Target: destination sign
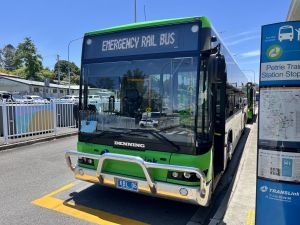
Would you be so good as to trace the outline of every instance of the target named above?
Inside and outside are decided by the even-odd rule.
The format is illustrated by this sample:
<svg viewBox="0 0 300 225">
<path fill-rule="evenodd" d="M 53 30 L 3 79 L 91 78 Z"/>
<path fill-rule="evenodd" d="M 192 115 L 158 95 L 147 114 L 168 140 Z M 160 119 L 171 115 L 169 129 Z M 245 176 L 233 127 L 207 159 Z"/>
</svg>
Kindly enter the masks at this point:
<svg viewBox="0 0 300 225">
<path fill-rule="evenodd" d="M 102 44 L 102 49 L 101 47 L 102 52 L 109 51 L 125 50 L 130 49 L 146 48 L 160 46 L 166 46 L 170 45 L 177 46 L 178 35 L 174 32 L 170 32 L 168 33 L 162 33 L 158 35 L 152 34 L 139 36 L 129 37 L 117 39 L 103 40 L 101 46 Z"/>
<path fill-rule="evenodd" d="M 90 59 L 112 57 L 146 54 L 162 53 L 167 52 L 189 51 L 198 50 L 198 44 L 199 22 L 197 23 L 193 23 L 174 25 L 162 27 L 151 28 L 147 28 L 131 31 L 125 31 L 100 35 L 96 36 L 86 37 L 84 41 L 84 59 Z"/>
</svg>

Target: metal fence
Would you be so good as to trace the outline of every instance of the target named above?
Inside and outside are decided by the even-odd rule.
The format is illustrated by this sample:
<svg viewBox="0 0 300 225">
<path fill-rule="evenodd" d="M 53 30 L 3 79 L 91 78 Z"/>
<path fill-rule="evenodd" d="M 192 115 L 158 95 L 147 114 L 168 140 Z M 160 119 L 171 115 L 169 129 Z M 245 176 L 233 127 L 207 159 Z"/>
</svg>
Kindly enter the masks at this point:
<svg viewBox="0 0 300 225">
<path fill-rule="evenodd" d="M 25 103 L 0 101 L 0 145 L 23 141 L 40 138 L 47 136 L 54 136 L 65 133 L 77 132 L 77 125 L 74 112 L 74 103 L 70 102 L 54 101 L 42 103 L 36 102 Z"/>
</svg>

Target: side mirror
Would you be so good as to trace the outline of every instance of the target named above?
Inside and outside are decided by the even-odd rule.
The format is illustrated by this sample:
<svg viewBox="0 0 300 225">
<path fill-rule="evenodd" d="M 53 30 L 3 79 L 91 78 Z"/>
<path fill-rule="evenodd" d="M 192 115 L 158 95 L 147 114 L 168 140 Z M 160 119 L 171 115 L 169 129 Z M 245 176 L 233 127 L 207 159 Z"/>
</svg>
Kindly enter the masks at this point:
<svg viewBox="0 0 300 225">
<path fill-rule="evenodd" d="M 211 78 L 213 83 L 222 83 L 227 81 L 226 72 L 226 67 L 225 60 L 224 56 L 218 53 L 216 54 L 212 54 L 209 56 L 208 63 L 208 73 Z"/>
</svg>

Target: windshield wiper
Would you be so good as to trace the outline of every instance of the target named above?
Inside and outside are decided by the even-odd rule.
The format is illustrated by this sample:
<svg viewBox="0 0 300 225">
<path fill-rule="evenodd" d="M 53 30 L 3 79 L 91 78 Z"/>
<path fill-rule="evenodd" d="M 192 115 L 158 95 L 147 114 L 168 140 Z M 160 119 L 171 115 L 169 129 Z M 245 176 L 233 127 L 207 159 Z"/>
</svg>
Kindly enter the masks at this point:
<svg viewBox="0 0 300 225">
<path fill-rule="evenodd" d="M 163 135 L 156 131 L 150 130 L 145 130 L 137 129 L 139 130 L 126 129 L 127 131 L 126 135 L 133 135 L 142 137 L 146 137 L 148 136 L 143 136 L 139 134 L 137 134 L 137 132 L 141 132 L 145 134 L 149 134 L 156 138 L 157 139 L 161 141 L 167 142 L 168 144 L 173 146 L 175 149 L 176 147 L 177 153 L 180 149 L 180 147 L 176 144 L 167 138 Z"/>
<path fill-rule="evenodd" d="M 119 135 L 124 136 L 135 136 L 147 138 L 148 136 L 143 135 L 136 133 L 122 133 Z"/>
<path fill-rule="evenodd" d="M 145 136 L 138 133 L 148 134 L 152 135 L 154 137 L 159 140 L 169 144 L 170 145 L 175 148 L 176 148 L 177 152 L 180 150 L 180 147 L 176 144 L 167 138 L 163 135 L 156 131 L 150 130 L 134 129 L 136 130 L 131 129 L 121 128 L 112 128 L 110 129 L 125 130 L 123 131 L 127 133 L 123 133 L 119 135 L 121 136 L 126 136 L 126 135 L 142 137 L 147 138 L 147 136 Z"/>
<path fill-rule="evenodd" d="M 154 131 L 155 132 L 148 132 L 155 137 L 160 140 L 162 140 L 168 143 L 174 147 L 176 148 L 177 152 L 180 150 L 180 147 L 176 144 L 167 138 L 163 135 L 158 132 Z"/>
<path fill-rule="evenodd" d="M 108 136 L 119 137 L 122 135 L 114 132 L 107 131 L 103 131 L 100 133 L 94 132 L 90 133 L 86 132 L 82 132 L 82 133 L 90 135 L 96 137 L 106 136 L 106 135 Z"/>
</svg>

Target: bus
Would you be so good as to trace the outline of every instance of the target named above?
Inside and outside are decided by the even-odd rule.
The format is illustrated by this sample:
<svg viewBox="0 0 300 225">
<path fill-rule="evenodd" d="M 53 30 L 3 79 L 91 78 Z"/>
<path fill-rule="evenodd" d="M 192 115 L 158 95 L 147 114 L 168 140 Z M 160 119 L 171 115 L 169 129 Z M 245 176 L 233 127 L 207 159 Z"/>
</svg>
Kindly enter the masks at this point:
<svg viewBox="0 0 300 225">
<path fill-rule="evenodd" d="M 254 117 L 255 113 L 255 108 L 256 94 L 255 85 L 253 83 L 249 82 L 246 84 L 247 100 L 247 106 L 248 104 L 247 113 L 247 122 L 249 123 L 253 122 Z"/>
<path fill-rule="evenodd" d="M 89 32 L 84 35 L 82 53 L 82 63 L 80 83 L 79 130 L 77 150 L 67 151 L 65 156 L 68 166 L 73 172 L 76 179 L 112 187 L 118 189 L 197 204 L 203 206 L 208 206 L 217 181 L 216 177 L 223 174 L 245 128 L 247 107 L 243 102 L 246 97 L 241 88 L 248 81 L 219 38 L 207 17 L 189 17 L 184 18 L 142 22 Z M 111 93 L 107 98 L 108 109 L 102 112 L 89 105 L 88 96 L 97 89 Z M 114 106 L 118 101 L 119 107 Z"/>
</svg>

